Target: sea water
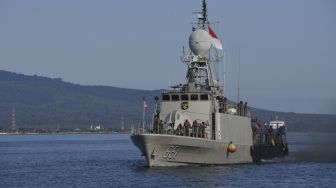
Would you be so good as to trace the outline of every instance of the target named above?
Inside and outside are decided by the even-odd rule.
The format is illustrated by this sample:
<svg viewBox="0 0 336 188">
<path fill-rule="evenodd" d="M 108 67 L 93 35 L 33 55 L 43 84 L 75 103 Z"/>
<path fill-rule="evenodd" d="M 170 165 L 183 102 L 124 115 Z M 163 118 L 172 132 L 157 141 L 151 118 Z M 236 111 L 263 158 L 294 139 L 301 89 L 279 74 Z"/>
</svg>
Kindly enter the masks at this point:
<svg viewBox="0 0 336 188">
<path fill-rule="evenodd" d="M 218 166 L 193 166 L 185 167 L 153 168 L 149 169 L 146 165 L 145 158 L 141 156 L 139 151 L 132 143 L 128 134 L 62 134 L 40 135 L 0 135 L 0 187 L 189 187 L 299 187 L 336 187 L 336 173 L 335 142 L 336 133 L 288 133 L 288 138 L 290 154 L 286 159 L 267 161 L 255 164 L 228 165 Z M 331 145 L 335 148 L 327 148 Z"/>
</svg>

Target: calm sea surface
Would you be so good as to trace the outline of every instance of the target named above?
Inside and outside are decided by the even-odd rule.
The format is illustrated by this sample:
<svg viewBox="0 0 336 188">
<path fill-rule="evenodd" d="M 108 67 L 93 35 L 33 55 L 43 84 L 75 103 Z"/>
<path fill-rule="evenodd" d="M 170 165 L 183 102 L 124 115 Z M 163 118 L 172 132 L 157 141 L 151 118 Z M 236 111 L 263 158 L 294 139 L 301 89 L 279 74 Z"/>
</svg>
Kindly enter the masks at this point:
<svg viewBox="0 0 336 188">
<path fill-rule="evenodd" d="M 336 187 L 336 150 L 335 133 L 288 133 L 290 155 L 287 159 L 278 161 L 269 161 L 258 164 L 232 165 L 222 166 L 199 166 L 150 169 L 146 167 L 145 158 L 140 156 L 140 152 L 133 146 L 128 134 L 70 134 L 48 135 L 0 135 L 0 187 L 132 187 L 184 187 L 188 186 L 197 187 L 324 187 Z"/>
</svg>

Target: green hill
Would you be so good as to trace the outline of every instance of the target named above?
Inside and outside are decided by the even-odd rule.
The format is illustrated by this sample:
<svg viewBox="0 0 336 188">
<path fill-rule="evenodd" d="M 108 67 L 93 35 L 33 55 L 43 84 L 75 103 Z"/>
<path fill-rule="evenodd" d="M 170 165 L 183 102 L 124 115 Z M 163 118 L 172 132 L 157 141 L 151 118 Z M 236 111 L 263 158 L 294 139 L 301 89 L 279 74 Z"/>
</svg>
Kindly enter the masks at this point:
<svg viewBox="0 0 336 188">
<path fill-rule="evenodd" d="M 55 128 L 59 124 L 63 127 L 67 127 L 71 128 L 78 127 L 88 127 L 92 124 L 100 124 L 106 127 L 120 126 L 122 112 L 127 119 L 127 123 L 136 123 L 142 119 L 142 98 L 145 96 L 152 99 L 158 91 L 149 91 L 100 86 L 85 86 L 64 82 L 60 78 L 53 79 L 37 76 L 27 76 L 20 74 L 12 73 L 4 71 L 0 71 L 0 127 L 9 127 L 11 123 L 11 116 L 12 106 L 15 105 L 17 126 L 27 128 L 31 127 L 44 128 Z"/>
<path fill-rule="evenodd" d="M 9 128 L 11 124 L 11 116 L 13 104 L 15 106 L 17 127 L 24 128 L 56 128 L 58 124 L 64 128 L 88 128 L 91 124 L 95 125 L 100 124 L 105 127 L 112 128 L 120 127 L 121 115 L 124 114 L 126 125 L 133 124 L 137 125 L 142 118 L 142 98 L 145 96 L 149 104 L 148 112 L 152 112 L 154 97 L 160 94 L 160 90 L 149 91 L 102 86 L 85 86 L 62 81 L 59 77 L 53 79 L 34 75 L 30 76 L 4 71 L 0 71 L 0 127 L 5 128 Z M 336 115 L 299 114 L 295 113 L 291 113 L 277 112 L 257 109 L 253 109 L 252 113 L 254 117 L 258 117 L 261 122 L 269 120 L 276 115 L 285 120 L 290 130 L 299 131 L 336 131 Z M 147 113 L 147 119 L 150 120 L 150 113 Z"/>
</svg>

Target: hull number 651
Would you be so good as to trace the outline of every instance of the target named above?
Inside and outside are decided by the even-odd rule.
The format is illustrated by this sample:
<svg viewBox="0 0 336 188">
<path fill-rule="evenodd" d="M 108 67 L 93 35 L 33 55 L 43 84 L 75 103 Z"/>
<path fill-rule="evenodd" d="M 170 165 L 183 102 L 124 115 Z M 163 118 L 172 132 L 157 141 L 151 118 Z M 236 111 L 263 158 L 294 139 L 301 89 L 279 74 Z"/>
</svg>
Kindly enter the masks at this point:
<svg viewBox="0 0 336 188">
<path fill-rule="evenodd" d="M 171 160 L 175 159 L 177 155 L 180 148 L 179 146 L 169 146 L 169 147 L 165 152 L 163 157 L 165 158 L 163 159 L 167 159 Z"/>
</svg>

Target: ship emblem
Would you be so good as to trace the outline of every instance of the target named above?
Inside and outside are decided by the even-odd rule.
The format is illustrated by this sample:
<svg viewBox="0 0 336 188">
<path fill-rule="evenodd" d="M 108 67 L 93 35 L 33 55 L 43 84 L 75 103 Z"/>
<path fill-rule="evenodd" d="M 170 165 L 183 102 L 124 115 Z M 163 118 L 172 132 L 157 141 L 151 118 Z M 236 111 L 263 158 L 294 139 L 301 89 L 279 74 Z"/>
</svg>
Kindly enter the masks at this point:
<svg viewBox="0 0 336 188">
<path fill-rule="evenodd" d="M 187 110 L 189 106 L 189 103 L 186 101 L 185 101 L 181 103 L 181 109 L 183 110 Z"/>
</svg>

